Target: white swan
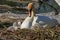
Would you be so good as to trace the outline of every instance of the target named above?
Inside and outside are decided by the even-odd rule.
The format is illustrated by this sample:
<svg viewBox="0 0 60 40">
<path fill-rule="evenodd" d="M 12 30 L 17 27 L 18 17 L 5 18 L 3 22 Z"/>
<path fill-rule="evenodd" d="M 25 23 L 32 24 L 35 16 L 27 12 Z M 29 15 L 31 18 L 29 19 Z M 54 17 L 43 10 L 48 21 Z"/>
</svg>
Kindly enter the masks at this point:
<svg viewBox="0 0 60 40">
<path fill-rule="evenodd" d="M 31 14 L 31 9 L 29 9 L 33 7 L 30 5 L 33 3 L 30 3 L 29 5 L 28 3 L 29 15 L 26 19 L 25 19 L 21 25 L 20 29 L 21 27 L 21 29 L 26 28 L 31 28 L 33 20 L 33 16 Z"/>
<path fill-rule="evenodd" d="M 35 25 L 38 24 L 42 27 L 52 27 L 57 25 L 56 20 L 54 22 L 54 19 L 52 17 L 42 16 L 35 15 L 33 9 L 33 5 L 34 4 L 30 3 L 28 4 L 29 14 L 29 15 L 23 22 L 21 26 L 21 29 L 26 28 L 34 28 Z"/>
</svg>

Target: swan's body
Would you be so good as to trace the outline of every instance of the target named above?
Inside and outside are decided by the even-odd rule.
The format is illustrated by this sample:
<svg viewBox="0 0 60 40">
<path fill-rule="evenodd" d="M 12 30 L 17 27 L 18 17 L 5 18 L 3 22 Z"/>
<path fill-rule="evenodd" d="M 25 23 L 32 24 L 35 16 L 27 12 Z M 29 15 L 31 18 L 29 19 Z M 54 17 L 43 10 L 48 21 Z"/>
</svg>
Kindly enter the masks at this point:
<svg viewBox="0 0 60 40">
<path fill-rule="evenodd" d="M 30 28 L 32 24 L 32 22 L 31 17 L 28 16 L 23 22 L 21 25 L 21 29 L 26 28 Z"/>
</svg>

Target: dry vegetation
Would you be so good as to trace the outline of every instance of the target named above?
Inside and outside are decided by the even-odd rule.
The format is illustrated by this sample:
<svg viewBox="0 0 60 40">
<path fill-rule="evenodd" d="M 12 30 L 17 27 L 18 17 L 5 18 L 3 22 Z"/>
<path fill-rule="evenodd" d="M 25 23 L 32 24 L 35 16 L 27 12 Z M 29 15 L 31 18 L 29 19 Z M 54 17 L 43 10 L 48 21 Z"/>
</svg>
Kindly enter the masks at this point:
<svg viewBox="0 0 60 40">
<path fill-rule="evenodd" d="M 0 28 L 0 40 L 60 40 L 60 27 L 55 27 L 53 28 L 39 28 L 41 29 L 35 28 L 34 30 L 28 29 L 19 29 L 15 31 L 16 30 L 7 30 L 7 28 Z M 9 18 L 2 16 L 0 18 L 1 23 L 2 22 L 8 22 L 12 21 L 13 23 L 14 19 Z M 6 20 L 5 21 L 5 19 L 6 19 Z"/>
<path fill-rule="evenodd" d="M 53 28 L 46 28 L 36 29 L 38 30 L 34 29 L 36 30 L 26 29 L 19 29 L 15 31 L 16 30 L 10 31 L 12 30 L 7 30 L 7 28 L 0 29 L 0 40 L 60 40 L 60 27 L 57 27 Z"/>
<path fill-rule="evenodd" d="M 12 16 L 8 17 L 8 15 L 4 15 L 0 16 L 0 22 L 5 22 L 12 23 L 17 21 L 18 20 L 23 21 L 25 19 L 21 18 L 17 18 Z M 12 17 L 14 18 L 9 18 Z"/>
<path fill-rule="evenodd" d="M 39 28 L 35 29 L 31 30 L 32 29 L 24 29 L 12 30 L 7 30 L 7 28 L 0 28 L 0 40 L 60 40 L 60 27 L 55 27 L 53 28 L 43 28 L 37 29 Z M 0 17 L 0 22 L 10 22 L 8 23 L 12 22 L 12 23 L 20 19 L 14 19 L 6 17 L 4 15 Z M 8 1 L 6 4 L 8 3 L 9 5 L 14 5 L 16 3 L 12 4 L 12 1 L 10 4 Z M 4 4 L 6 3 L 1 3 Z M 2 7 L 5 8 L 7 7 Z M 14 0 L 14 1 L 15 1 L 16 0 Z M 18 2 L 19 2 L 19 1 L 18 0 Z"/>
</svg>

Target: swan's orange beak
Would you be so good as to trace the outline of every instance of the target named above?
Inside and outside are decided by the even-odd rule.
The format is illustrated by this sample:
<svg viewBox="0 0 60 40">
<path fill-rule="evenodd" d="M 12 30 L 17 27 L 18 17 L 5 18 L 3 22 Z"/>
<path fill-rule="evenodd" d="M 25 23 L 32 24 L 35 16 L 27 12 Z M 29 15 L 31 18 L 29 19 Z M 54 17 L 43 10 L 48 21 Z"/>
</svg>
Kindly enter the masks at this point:
<svg viewBox="0 0 60 40">
<path fill-rule="evenodd" d="M 31 10 L 33 6 L 32 2 L 31 4 L 30 2 L 28 5 L 28 10 Z"/>
</svg>

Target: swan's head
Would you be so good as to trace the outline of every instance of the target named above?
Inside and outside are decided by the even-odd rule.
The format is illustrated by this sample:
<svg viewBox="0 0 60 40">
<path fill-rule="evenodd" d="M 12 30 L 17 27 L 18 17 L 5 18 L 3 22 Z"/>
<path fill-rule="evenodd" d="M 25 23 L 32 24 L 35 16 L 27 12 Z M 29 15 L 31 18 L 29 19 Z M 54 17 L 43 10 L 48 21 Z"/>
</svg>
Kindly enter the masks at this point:
<svg viewBox="0 0 60 40">
<path fill-rule="evenodd" d="M 29 3 L 28 6 L 29 16 L 30 18 L 32 14 L 31 14 L 33 6 L 33 3 Z"/>
<path fill-rule="evenodd" d="M 28 6 L 28 10 L 31 10 L 33 7 L 33 3 L 29 3 Z"/>
</svg>

